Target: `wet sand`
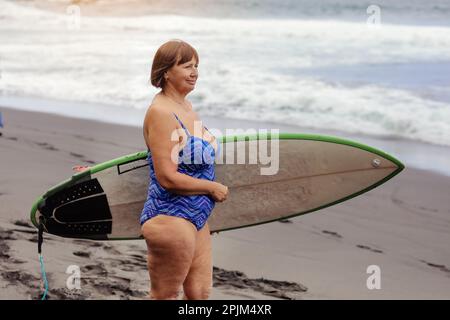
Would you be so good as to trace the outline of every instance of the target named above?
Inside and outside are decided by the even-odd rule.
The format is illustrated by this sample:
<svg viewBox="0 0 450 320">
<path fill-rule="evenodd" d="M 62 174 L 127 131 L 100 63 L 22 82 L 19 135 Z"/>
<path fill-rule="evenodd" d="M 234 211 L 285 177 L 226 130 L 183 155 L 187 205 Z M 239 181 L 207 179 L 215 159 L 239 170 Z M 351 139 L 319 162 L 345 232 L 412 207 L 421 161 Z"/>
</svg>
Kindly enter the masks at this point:
<svg viewBox="0 0 450 320">
<path fill-rule="evenodd" d="M 407 168 L 398 176 L 372 191 L 346 202 L 303 216 L 284 221 L 222 233 L 213 236 L 214 286 L 210 299 L 450 299 L 450 294 L 450 190 L 450 178 L 428 171 L 411 168 Z M 37 252 L 37 234 L 29 219 L 29 212 L 34 201 L 49 188 L 70 176 L 74 165 L 90 165 L 145 149 L 141 128 L 40 113 L 1 108 L 5 127 L 1 129 L 0 144 L 0 299 L 36 299 L 40 292 L 40 273 Z M 49 299 L 145 299 L 148 292 L 149 281 L 146 265 L 146 247 L 143 241 L 102 242 L 67 239 L 45 234 L 43 253 L 50 286 Z M 65 283 L 70 275 L 66 271 L 70 265 L 79 266 L 82 278 L 80 290 L 68 290 Z M 378 265 L 381 272 L 381 289 L 369 290 L 366 285 L 369 265 Z M 237 127 L 237 122 L 227 119 L 214 119 L 209 127 L 220 124 L 218 129 Z"/>
</svg>

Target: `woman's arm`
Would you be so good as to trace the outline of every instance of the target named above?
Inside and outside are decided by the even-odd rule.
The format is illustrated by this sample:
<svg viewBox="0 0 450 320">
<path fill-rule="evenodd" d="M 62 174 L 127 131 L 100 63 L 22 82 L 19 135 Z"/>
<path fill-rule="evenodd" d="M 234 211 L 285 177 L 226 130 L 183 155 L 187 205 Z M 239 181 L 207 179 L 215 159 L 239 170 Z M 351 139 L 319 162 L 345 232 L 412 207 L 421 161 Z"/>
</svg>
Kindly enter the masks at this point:
<svg viewBox="0 0 450 320">
<path fill-rule="evenodd" d="M 178 159 L 180 139 L 181 137 L 177 132 L 177 123 L 175 118 L 171 112 L 164 109 L 164 106 L 153 105 L 146 114 L 146 118 L 144 131 L 152 153 L 152 158 L 156 177 L 161 186 L 167 190 L 178 194 L 185 195 L 210 194 L 216 182 L 204 179 L 198 179 L 179 172 L 178 171 Z"/>
<path fill-rule="evenodd" d="M 205 194 L 209 195 L 212 191 L 214 182 L 209 180 L 201 179 L 194 178 L 185 174 L 177 172 L 173 178 L 174 179 L 171 184 L 165 187 L 168 191 L 178 194 L 183 195 L 192 195 Z M 187 185 L 190 188 L 186 188 Z"/>
</svg>

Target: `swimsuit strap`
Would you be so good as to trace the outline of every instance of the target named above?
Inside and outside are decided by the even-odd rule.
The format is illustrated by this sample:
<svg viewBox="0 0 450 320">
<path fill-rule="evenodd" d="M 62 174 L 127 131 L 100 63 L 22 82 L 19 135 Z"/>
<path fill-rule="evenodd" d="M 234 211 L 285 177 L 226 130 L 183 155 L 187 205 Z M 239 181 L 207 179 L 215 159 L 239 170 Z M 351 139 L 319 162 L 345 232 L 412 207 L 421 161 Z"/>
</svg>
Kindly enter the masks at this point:
<svg viewBox="0 0 450 320">
<path fill-rule="evenodd" d="M 189 131 L 184 125 L 180 119 L 179 119 L 175 113 L 172 114 L 176 117 L 176 118 L 182 127 L 186 131 L 188 135 L 191 135 Z M 209 129 L 205 126 L 204 127 L 207 131 L 211 133 Z"/>
<path fill-rule="evenodd" d="M 184 130 L 186 131 L 188 135 L 190 135 L 189 131 L 184 125 L 180 119 L 179 119 L 175 113 L 173 113 L 176 118 Z"/>
</svg>

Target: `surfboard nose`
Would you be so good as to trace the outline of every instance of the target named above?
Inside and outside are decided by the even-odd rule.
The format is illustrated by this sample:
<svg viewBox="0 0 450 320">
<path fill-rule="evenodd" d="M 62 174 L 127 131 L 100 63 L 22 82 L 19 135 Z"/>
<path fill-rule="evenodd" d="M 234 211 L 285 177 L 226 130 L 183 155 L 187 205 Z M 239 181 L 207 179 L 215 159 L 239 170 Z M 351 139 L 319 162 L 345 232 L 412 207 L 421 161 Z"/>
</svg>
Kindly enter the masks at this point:
<svg viewBox="0 0 450 320">
<path fill-rule="evenodd" d="M 389 179 L 398 174 L 405 169 L 405 165 L 401 161 L 390 155 L 380 150 L 370 147 L 366 146 L 365 150 L 369 150 L 374 155 L 370 165 L 375 169 L 391 168 L 392 172 L 388 179 Z"/>
<path fill-rule="evenodd" d="M 280 135 L 283 139 L 279 141 L 279 169 L 277 174 L 265 176 L 260 174 L 260 167 L 264 164 L 227 165 L 218 165 L 216 169 L 217 175 L 217 180 L 229 187 L 230 194 L 226 204 L 218 204 L 209 222 L 211 230 L 220 231 L 238 228 L 242 226 L 256 225 L 303 214 L 319 210 L 350 199 L 369 191 L 387 181 L 403 170 L 405 166 L 397 159 L 382 151 L 363 144 L 335 137 L 315 135 Z M 240 145 L 248 157 L 250 148 L 241 140 Z"/>
</svg>

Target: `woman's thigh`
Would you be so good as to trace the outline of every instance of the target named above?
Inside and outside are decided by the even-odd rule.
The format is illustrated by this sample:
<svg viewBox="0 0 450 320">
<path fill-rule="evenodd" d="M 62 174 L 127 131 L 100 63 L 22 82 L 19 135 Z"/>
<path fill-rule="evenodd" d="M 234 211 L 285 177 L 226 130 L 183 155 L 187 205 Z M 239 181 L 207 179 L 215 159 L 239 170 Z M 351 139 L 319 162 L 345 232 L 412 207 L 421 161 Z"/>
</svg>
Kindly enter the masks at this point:
<svg viewBox="0 0 450 320">
<path fill-rule="evenodd" d="M 148 266 L 151 283 L 152 292 L 163 295 L 172 295 L 175 291 L 178 292 L 188 273 L 194 257 L 197 233 L 195 227 L 188 221 L 182 218 L 175 217 L 164 215 L 159 215 L 144 223 L 142 227 L 142 233 L 146 241 L 148 249 Z"/>
<path fill-rule="evenodd" d="M 210 230 L 207 223 L 201 230 L 197 232 L 196 243 L 193 260 L 188 273 L 184 282 L 183 287 L 186 297 L 192 299 L 206 299 L 209 294 L 212 284 L 212 250 Z"/>
</svg>

